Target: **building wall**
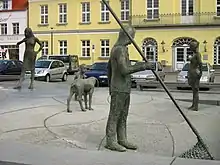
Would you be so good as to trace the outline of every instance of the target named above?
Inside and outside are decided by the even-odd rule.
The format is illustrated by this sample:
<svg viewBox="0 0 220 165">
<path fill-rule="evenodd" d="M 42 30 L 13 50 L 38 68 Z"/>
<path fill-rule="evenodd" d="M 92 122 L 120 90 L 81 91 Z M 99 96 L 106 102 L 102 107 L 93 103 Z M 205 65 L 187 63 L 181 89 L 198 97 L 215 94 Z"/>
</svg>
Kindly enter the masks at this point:
<svg viewBox="0 0 220 165">
<path fill-rule="evenodd" d="M 8 31 L 7 35 L 0 35 L 0 45 L 16 45 L 16 43 L 22 39 L 23 39 L 24 35 L 24 29 L 26 28 L 27 24 L 27 11 L 3 11 L 5 12 L 0 12 L 0 17 L 2 18 L 2 22 L 1 20 L 0 24 L 5 23 L 7 24 L 7 31 Z M 12 23 L 19 23 L 19 34 L 17 35 L 13 35 L 13 30 Z M 23 59 L 24 49 L 24 44 L 19 47 L 19 59 L 21 60 Z"/>
<path fill-rule="evenodd" d="M 48 41 L 49 55 L 51 52 L 51 31 L 53 31 L 54 54 L 59 54 L 59 40 L 68 40 L 68 54 L 76 54 L 81 57 L 81 40 L 88 39 L 91 41 L 91 45 L 95 45 L 95 52 L 90 58 L 80 58 L 80 63 L 90 64 L 95 61 L 100 61 L 107 60 L 107 58 L 100 58 L 100 39 L 110 39 L 110 49 L 116 41 L 119 29 L 119 27 L 110 13 L 110 21 L 104 24 L 100 23 L 100 0 L 95 1 L 81 0 L 29 0 L 30 10 L 30 26 L 41 41 Z M 141 48 L 145 38 L 150 37 L 157 41 L 158 61 L 166 61 L 169 67 L 173 68 L 174 61 L 174 52 L 172 46 L 174 40 L 179 37 L 190 37 L 200 42 L 200 50 L 202 55 L 208 55 L 208 58 L 204 58 L 204 60 L 213 64 L 214 44 L 216 38 L 219 37 L 220 22 L 214 26 L 208 26 L 204 25 L 195 27 L 187 26 L 181 24 L 181 0 L 159 0 L 159 8 L 160 14 L 165 15 L 164 17 L 157 20 L 148 21 L 144 28 L 135 28 L 137 29 L 135 40 Z M 211 12 L 216 12 L 216 0 L 202 0 L 198 1 L 194 1 L 195 5 L 194 12 L 198 13 Z M 137 4 L 133 0 L 129 2 L 132 3 L 131 10 L 133 20 L 135 14 L 138 18 L 136 23 L 142 23 L 143 19 L 139 19 L 142 15 L 142 18 L 146 17 L 146 0 L 139 0 Z M 91 2 L 91 23 L 87 24 L 81 24 L 81 2 L 87 2 Z M 67 3 L 67 24 L 63 25 L 58 24 L 58 3 Z M 40 6 L 45 4 L 49 5 L 49 21 L 48 25 L 40 26 Z M 110 0 L 110 5 L 120 18 L 120 0 Z M 130 59 L 142 60 L 133 46 L 130 46 Z M 214 21 L 212 20 L 218 21 L 218 18 L 213 15 L 204 15 L 204 17 L 200 17 L 201 21 Z M 203 40 L 207 40 L 207 51 L 204 52 Z M 163 52 L 161 42 L 164 41 L 165 52 Z M 166 27 L 166 22 L 171 23 L 173 27 Z M 161 23 L 165 25 L 158 27 L 154 27 L 153 25 L 160 25 Z M 149 26 L 151 22 L 151 29 Z M 52 26 L 53 30 L 50 30 Z"/>
</svg>

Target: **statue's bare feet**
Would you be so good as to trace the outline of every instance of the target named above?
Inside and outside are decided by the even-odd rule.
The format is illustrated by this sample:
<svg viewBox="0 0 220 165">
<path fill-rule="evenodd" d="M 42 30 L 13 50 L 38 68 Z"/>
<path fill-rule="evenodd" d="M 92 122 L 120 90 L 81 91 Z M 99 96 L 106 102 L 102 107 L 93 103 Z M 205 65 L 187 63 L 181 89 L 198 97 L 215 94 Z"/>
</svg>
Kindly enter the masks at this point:
<svg viewBox="0 0 220 165">
<path fill-rule="evenodd" d="M 190 110 L 194 108 L 193 104 L 192 106 L 188 107 L 189 111 Z"/>
<path fill-rule="evenodd" d="M 71 110 L 67 109 L 67 112 L 69 113 L 73 112 Z"/>
<path fill-rule="evenodd" d="M 89 110 L 94 110 L 94 109 L 90 107 Z"/>
<path fill-rule="evenodd" d="M 84 108 L 81 110 L 84 112 L 88 111 Z"/>
<path fill-rule="evenodd" d="M 21 89 L 21 86 L 19 85 L 13 88 L 14 89 Z"/>
<path fill-rule="evenodd" d="M 33 85 L 31 85 L 27 88 L 33 90 Z"/>
<path fill-rule="evenodd" d="M 110 150 L 121 152 L 125 152 L 126 150 L 126 148 L 122 146 L 117 143 L 114 142 L 110 144 L 106 144 L 105 147 L 106 148 Z"/>
<path fill-rule="evenodd" d="M 128 149 L 135 150 L 137 150 L 138 147 L 135 145 L 127 141 L 119 141 L 118 143 L 122 146 L 123 146 Z"/>
<path fill-rule="evenodd" d="M 198 111 L 198 108 L 194 107 L 190 110 L 194 111 Z"/>
</svg>

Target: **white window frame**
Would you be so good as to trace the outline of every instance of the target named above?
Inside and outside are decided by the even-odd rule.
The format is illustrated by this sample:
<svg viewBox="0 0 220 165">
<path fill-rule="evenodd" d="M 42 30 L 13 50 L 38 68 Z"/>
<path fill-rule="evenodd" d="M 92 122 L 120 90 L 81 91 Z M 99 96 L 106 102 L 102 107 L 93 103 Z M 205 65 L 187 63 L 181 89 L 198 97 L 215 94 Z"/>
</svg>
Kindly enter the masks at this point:
<svg viewBox="0 0 220 165">
<path fill-rule="evenodd" d="M 1 31 L 1 35 L 7 35 L 8 33 L 8 28 L 7 23 L 1 23 L 0 25 Z"/>
<path fill-rule="evenodd" d="M 58 5 L 59 9 L 59 18 L 58 22 L 61 24 L 63 24 L 67 23 L 67 4 L 66 3 L 62 3 Z"/>
<path fill-rule="evenodd" d="M 81 56 L 84 57 L 90 57 L 91 55 L 90 51 L 91 53 L 91 46 L 90 48 L 91 44 L 91 41 L 89 40 L 81 40 Z M 84 43 L 86 44 L 83 44 Z"/>
<path fill-rule="evenodd" d="M 147 18 L 148 20 L 159 19 L 159 0 L 146 0 L 146 6 Z M 154 17 L 154 11 L 157 10 L 158 12 L 158 17 Z M 147 4 L 148 6 L 148 1 L 152 1 L 152 7 L 148 7 Z M 152 17 L 149 17 L 148 12 L 148 11 L 152 11 Z M 158 3 L 158 7 L 155 7 L 154 5 L 155 3 L 153 2 L 157 1 Z"/>
<path fill-rule="evenodd" d="M 49 45 L 48 47 L 49 42 L 47 41 L 42 41 L 42 43 L 43 47 L 41 52 L 42 56 L 44 55 L 48 55 L 49 53 Z"/>
<path fill-rule="evenodd" d="M 101 20 L 101 22 L 109 22 L 110 20 L 110 14 L 108 9 L 105 4 L 101 1 L 100 2 L 100 12 L 101 16 L 100 14 Z M 106 2 L 109 3 L 109 1 Z"/>
<path fill-rule="evenodd" d="M 3 10 L 8 10 L 9 8 L 9 1 L 7 0 L 3 0 Z"/>
<path fill-rule="evenodd" d="M 121 0 L 121 21 L 128 21 L 129 20 L 130 10 L 130 0 Z M 128 7 L 127 5 L 128 2 Z"/>
<path fill-rule="evenodd" d="M 12 23 L 13 33 L 13 35 L 18 35 L 20 32 L 20 25 L 17 21 L 16 23 Z"/>
<path fill-rule="evenodd" d="M 108 39 L 103 39 L 101 40 L 100 41 L 100 45 L 101 51 L 100 49 L 101 55 L 101 57 L 109 57 L 110 55 L 110 40 Z"/>
<path fill-rule="evenodd" d="M 61 40 L 59 41 L 60 55 L 67 55 L 67 49 L 68 45 L 67 40 Z"/>
<path fill-rule="evenodd" d="M 90 2 L 82 2 L 81 5 L 82 18 L 81 21 L 83 23 L 90 23 L 91 21 L 91 17 L 90 19 L 91 15 L 91 6 Z M 83 11 L 83 8 L 85 4 L 85 11 Z M 85 18 L 85 20 L 82 19 Z"/>
<path fill-rule="evenodd" d="M 219 0 L 216 0 L 216 15 L 220 17 L 220 1 Z M 218 10 L 219 8 L 219 12 L 218 14 Z M 219 5 L 218 2 L 219 1 Z"/>
<path fill-rule="evenodd" d="M 43 24 L 48 24 L 49 20 L 48 13 L 49 13 L 48 9 L 48 5 L 41 5 L 40 8 L 40 24 L 45 25 Z"/>
</svg>

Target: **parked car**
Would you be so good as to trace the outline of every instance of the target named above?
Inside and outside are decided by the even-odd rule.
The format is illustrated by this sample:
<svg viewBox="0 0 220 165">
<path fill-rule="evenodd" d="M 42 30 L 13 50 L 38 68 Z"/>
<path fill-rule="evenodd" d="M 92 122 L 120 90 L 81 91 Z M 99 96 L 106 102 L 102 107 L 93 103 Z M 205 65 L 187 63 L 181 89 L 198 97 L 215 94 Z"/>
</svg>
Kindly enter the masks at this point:
<svg viewBox="0 0 220 165">
<path fill-rule="evenodd" d="M 35 79 L 42 79 L 48 82 L 54 79 L 62 79 L 62 81 L 66 81 L 68 76 L 67 69 L 65 65 L 62 61 L 58 60 L 37 60 L 35 64 Z M 30 71 L 27 71 L 27 74 L 30 74 Z"/>
<path fill-rule="evenodd" d="M 69 74 L 73 74 L 78 71 L 79 63 L 78 56 L 76 55 L 44 55 L 39 58 L 37 59 L 39 60 L 43 60 L 47 59 L 54 60 L 58 60 L 62 61 L 65 65 Z"/>
<path fill-rule="evenodd" d="M 21 69 L 22 69 L 23 62 L 18 60 L 0 60 L 0 80 L 9 80 L 14 79 L 14 80 L 18 79 L 21 73 Z"/>
<path fill-rule="evenodd" d="M 145 71 L 140 71 L 132 74 L 131 76 L 132 78 L 132 83 L 134 87 L 136 85 L 136 81 L 141 80 L 148 82 L 151 81 L 158 81 L 156 77 L 151 70 L 143 70 Z M 154 70 L 162 80 L 163 82 L 165 79 L 165 74 L 162 64 L 159 62 L 154 62 Z M 142 62 L 137 62 L 140 63 L 145 63 L 141 61 Z"/>
<path fill-rule="evenodd" d="M 209 63 L 203 63 L 202 66 L 202 72 L 203 70 L 202 76 L 200 80 L 200 83 L 214 83 L 215 77 L 215 71 Z M 183 85 L 183 83 L 185 88 L 186 87 L 188 87 L 188 81 L 187 74 L 189 67 L 189 62 L 185 63 L 181 71 L 178 73 L 177 78 L 177 88 L 180 89 Z"/>
<path fill-rule="evenodd" d="M 107 69 L 107 67 L 108 63 L 106 62 L 95 62 L 90 68 L 89 70 L 85 72 L 85 77 L 87 78 L 92 77 L 96 77 L 98 79 L 99 83 L 99 85 L 108 85 Z"/>
</svg>

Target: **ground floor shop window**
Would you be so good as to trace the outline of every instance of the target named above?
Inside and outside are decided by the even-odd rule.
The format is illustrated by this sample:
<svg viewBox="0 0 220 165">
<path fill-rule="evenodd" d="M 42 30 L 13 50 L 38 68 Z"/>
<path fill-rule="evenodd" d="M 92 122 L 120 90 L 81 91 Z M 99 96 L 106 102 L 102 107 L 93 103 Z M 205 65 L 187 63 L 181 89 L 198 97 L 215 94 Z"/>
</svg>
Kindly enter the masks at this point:
<svg viewBox="0 0 220 165">
<path fill-rule="evenodd" d="M 19 60 L 19 47 L 15 45 L 2 45 L 0 47 L 2 52 L 3 51 L 7 51 L 7 53 L 8 57 L 6 58 L 11 59 Z"/>
</svg>

